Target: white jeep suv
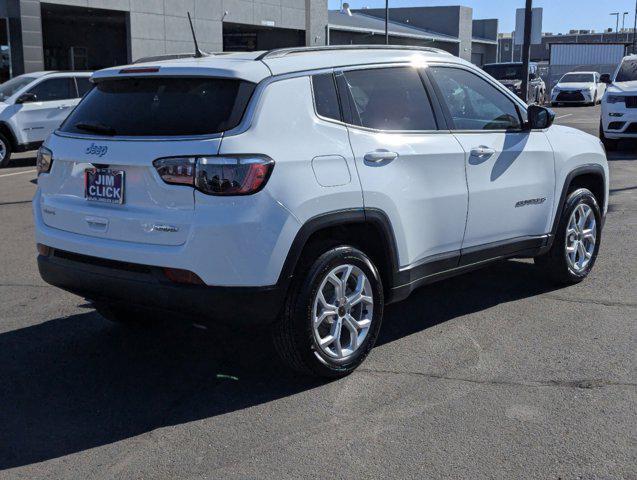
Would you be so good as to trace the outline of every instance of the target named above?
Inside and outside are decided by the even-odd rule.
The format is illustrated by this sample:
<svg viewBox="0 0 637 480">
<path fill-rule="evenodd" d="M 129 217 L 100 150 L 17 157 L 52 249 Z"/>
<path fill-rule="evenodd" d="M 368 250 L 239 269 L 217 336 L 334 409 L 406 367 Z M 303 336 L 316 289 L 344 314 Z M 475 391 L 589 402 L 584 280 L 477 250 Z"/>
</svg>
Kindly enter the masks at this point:
<svg viewBox="0 0 637 480">
<path fill-rule="evenodd" d="M 596 260 L 608 199 L 608 166 L 600 140 L 575 129 L 552 125 L 553 112 L 540 106 L 528 107 L 503 86 L 471 64 L 439 50 L 359 46 L 288 49 L 267 52 L 223 54 L 107 69 L 93 74 L 95 86 L 38 152 L 38 190 L 33 202 L 40 273 L 46 282 L 89 299 L 104 317 L 122 323 L 148 322 L 172 312 L 189 315 L 195 323 L 271 324 L 279 353 L 293 368 L 329 378 L 348 374 L 363 361 L 378 337 L 385 305 L 404 299 L 417 287 L 509 257 L 533 257 L 549 277 L 569 284 L 586 278 Z"/>
<path fill-rule="evenodd" d="M 12 153 L 37 149 L 52 132 L 57 129 L 72 109 L 79 103 L 80 99 L 91 87 L 90 72 L 35 72 L 15 77 L 0 85 L 0 168 L 5 167 L 9 164 Z"/>
<path fill-rule="evenodd" d="M 624 58 L 612 77 L 604 74 L 602 80 L 609 84 L 602 100 L 600 127 L 600 137 L 607 150 L 615 150 L 621 138 L 637 138 L 637 55 L 632 55 Z"/>
</svg>

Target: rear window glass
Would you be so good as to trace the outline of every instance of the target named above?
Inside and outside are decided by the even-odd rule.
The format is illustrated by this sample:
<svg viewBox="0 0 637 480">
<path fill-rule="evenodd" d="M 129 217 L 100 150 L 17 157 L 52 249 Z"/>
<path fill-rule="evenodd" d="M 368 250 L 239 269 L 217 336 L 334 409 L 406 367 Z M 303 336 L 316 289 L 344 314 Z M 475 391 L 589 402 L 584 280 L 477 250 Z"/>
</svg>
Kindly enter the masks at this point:
<svg viewBox="0 0 637 480">
<path fill-rule="evenodd" d="M 326 118 L 337 120 L 341 121 L 341 117 L 339 103 L 336 88 L 332 74 L 326 74 L 314 75 L 312 79 L 316 109 L 318 114 Z"/>
<path fill-rule="evenodd" d="M 122 136 L 169 136 L 202 135 L 222 132 L 233 128 L 239 124 L 255 87 L 253 83 L 235 79 L 205 78 L 127 78 L 99 82 L 84 98 L 63 124 L 60 130 L 70 133 L 92 133 Z"/>
</svg>

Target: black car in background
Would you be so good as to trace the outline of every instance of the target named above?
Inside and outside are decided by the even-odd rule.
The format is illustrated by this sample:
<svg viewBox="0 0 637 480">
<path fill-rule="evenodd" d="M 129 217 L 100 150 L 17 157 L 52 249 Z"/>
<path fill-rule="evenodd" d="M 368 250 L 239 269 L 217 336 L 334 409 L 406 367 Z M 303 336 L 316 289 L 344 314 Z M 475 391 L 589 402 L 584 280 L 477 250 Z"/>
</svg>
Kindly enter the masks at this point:
<svg viewBox="0 0 637 480">
<path fill-rule="evenodd" d="M 484 65 L 483 70 L 501 83 L 517 95 L 522 97 L 521 90 L 523 75 L 523 64 L 520 62 L 507 62 L 505 63 L 493 63 Z M 527 103 L 530 104 L 534 103 L 541 104 L 545 102 L 546 86 L 538 72 L 538 64 L 530 62 L 528 73 L 529 77 Z"/>
</svg>

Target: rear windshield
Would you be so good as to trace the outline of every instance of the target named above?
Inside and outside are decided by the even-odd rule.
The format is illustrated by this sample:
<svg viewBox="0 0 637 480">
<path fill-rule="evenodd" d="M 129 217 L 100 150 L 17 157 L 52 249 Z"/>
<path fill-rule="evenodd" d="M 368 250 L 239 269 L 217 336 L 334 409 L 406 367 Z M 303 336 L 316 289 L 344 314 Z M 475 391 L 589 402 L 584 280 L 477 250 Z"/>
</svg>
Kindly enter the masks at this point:
<svg viewBox="0 0 637 480">
<path fill-rule="evenodd" d="M 101 81 L 90 91 L 62 125 L 61 131 L 71 133 L 88 133 L 123 136 L 180 136 L 213 134 L 231 129 L 239 124 L 256 84 L 236 79 L 206 78 L 183 78 L 131 78 Z"/>
</svg>

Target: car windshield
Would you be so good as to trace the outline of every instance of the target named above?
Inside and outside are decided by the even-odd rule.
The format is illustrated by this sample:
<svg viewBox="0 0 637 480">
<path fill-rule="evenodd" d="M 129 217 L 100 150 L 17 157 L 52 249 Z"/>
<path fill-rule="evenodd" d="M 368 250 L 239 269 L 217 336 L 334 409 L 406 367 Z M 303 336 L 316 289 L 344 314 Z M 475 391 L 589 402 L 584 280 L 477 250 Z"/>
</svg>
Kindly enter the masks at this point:
<svg viewBox="0 0 637 480">
<path fill-rule="evenodd" d="M 594 74 L 585 74 L 571 73 L 563 76 L 559 83 L 587 83 L 594 82 Z"/>
<path fill-rule="evenodd" d="M 30 83 L 35 80 L 35 77 L 29 76 L 19 76 L 7 81 L 0 85 L 0 101 L 3 101 L 10 97 Z"/>
<path fill-rule="evenodd" d="M 485 71 L 496 79 L 499 80 L 522 80 L 522 65 L 486 65 L 484 68 Z"/>
<path fill-rule="evenodd" d="M 615 82 L 620 82 L 637 81 L 637 60 L 625 60 L 622 64 L 619 70 L 615 79 Z"/>
<path fill-rule="evenodd" d="M 62 131 L 72 133 L 93 133 L 123 136 L 168 136 L 213 134 L 228 130 L 239 124 L 256 84 L 241 80 L 205 77 L 193 78 L 156 78 L 132 78 L 101 81 L 89 92 L 61 126 Z"/>
</svg>

